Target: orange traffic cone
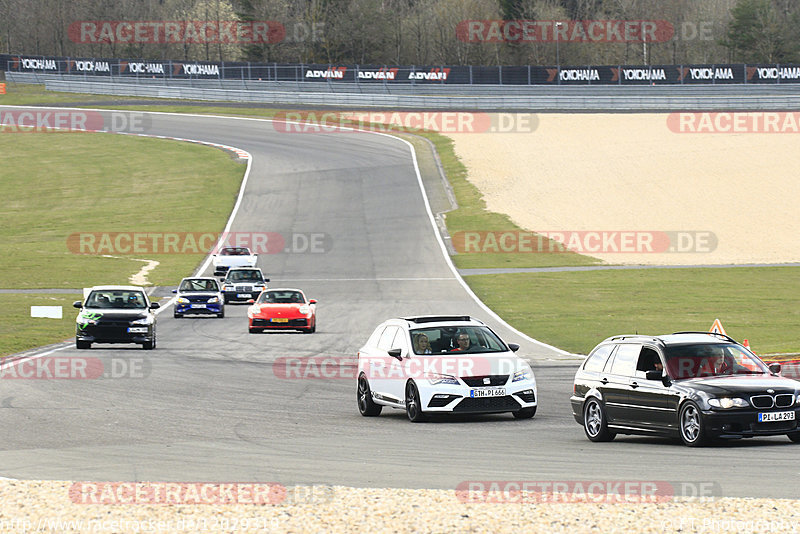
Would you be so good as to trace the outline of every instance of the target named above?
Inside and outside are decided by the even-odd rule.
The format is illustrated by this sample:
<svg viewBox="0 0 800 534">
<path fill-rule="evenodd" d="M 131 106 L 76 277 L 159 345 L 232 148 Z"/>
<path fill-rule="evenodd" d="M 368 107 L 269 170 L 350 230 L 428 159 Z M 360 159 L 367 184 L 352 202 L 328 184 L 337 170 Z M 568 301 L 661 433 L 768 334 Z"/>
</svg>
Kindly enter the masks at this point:
<svg viewBox="0 0 800 534">
<path fill-rule="evenodd" d="M 744 339 L 743 342 L 743 346 L 755 354 L 752 350 L 747 339 Z"/>
</svg>

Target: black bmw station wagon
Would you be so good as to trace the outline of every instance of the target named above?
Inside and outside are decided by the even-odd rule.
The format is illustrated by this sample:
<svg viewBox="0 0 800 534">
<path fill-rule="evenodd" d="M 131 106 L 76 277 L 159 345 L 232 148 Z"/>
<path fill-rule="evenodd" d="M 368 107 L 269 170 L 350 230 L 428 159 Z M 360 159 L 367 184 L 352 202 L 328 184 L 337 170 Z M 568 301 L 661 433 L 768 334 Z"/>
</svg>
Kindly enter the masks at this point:
<svg viewBox="0 0 800 534">
<path fill-rule="evenodd" d="M 750 351 L 726 335 L 701 332 L 681 332 L 670 335 L 656 336 L 631 335 L 611 337 L 599 344 L 589 355 L 576 373 L 571 401 L 573 415 L 591 441 L 609 441 L 619 434 L 657 435 L 679 437 L 687 446 L 700 446 L 719 438 L 740 438 L 786 434 L 793 442 L 800 442 L 798 419 L 800 412 L 800 382 L 779 376 L 780 364 L 767 365 Z"/>
</svg>

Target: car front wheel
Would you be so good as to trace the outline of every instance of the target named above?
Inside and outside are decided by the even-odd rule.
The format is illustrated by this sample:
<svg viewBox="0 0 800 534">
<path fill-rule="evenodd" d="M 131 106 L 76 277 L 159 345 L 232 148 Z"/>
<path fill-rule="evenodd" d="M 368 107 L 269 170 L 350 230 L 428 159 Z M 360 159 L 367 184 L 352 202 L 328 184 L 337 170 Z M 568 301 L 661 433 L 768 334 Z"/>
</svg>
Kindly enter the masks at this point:
<svg viewBox="0 0 800 534">
<path fill-rule="evenodd" d="M 681 408 L 679 418 L 680 435 L 684 444 L 691 447 L 699 447 L 705 445 L 708 440 L 701 412 L 697 405 L 690 401 L 684 404 Z"/>
<path fill-rule="evenodd" d="M 788 438 L 793 442 L 796 443 L 800 443 L 800 432 L 793 432 L 795 433 L 791 433 L 787 434 Z"/>
<path fill-rule="evenodd" d="M 359 411 L 361 415 L 367 417 L 378 416 L 382 410 L 382 406 L 375 403 L 372 399 L 371 392 L 368 381 L 365 375 L 359 375 L 357 391 L 357 398 Z"/>
<path fill-rule="evenodd" d="M 85 341 L 76 340 L 76 348 L 79 349 L 90 349 L 91 347 L 91 342 Z"/>
<path fill-rule="evenodd" d="M 592 398 L 586 402 L 584 410 L 584 427 L 587 438 L 594 442 L 604 442 L 614 440 L 615 434 L 608 429 L 606 417 L 601 403 L 596 399 Z"/>
<path fill-rule="evenodd" d="M 528 419 L 533 418 L 537 410 L 537 407 L 533 407 L 531 408 L 525 408 L 511 413 L 517 419 Z"/>
<path fill-rule="evenodd" d="M 422 411 L 420 398 L 418 389 L 412 381 L 409 381 L 406 386 L 405 397 L 406 414 L 411 422 L 421 422 L 426 420 L 426 418 Z"/>
</svg>

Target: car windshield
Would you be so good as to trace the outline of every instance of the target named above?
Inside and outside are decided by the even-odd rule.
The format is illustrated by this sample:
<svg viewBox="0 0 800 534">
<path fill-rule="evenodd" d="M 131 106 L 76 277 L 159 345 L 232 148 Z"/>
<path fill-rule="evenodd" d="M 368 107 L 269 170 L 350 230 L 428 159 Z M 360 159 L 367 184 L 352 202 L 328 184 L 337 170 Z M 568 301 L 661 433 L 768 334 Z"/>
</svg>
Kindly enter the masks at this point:
<svg viewBox="0 0 800 534">
<path fill-rule="evenodd" d="M 739 345 L 731 343 L 721 343 L 717 344 L 699 344 L 671 346 L 665 350 L 667 371 L 670 377 L 676 380 L 730 375 L 764 374 L 770 372 L 765 364 L 758 358 Z"/>
<path fill-rule="evenodd" d="M 431 327 L 411 330 L 411 337 L 413 348 L 415 354 L 433 354 L 466 352 L 471 353 L 504 352 L 508 350 L 504 343 L 487 327 L 471 326 L 457 327 L 453 326 L 445 327 Z"/>
<path fill-rule="evenodd" d="M 145 295 L 141 291 L 133 290 L 93 290 L 90 294 L 85 303 L 85 307 L 90 308 L 112 308 L 119 309 L 123 308 L 132 309 L 146 309 L 146 301 Z"/>
<path fill-rule="evenodd" d="M 229 273 L 228 278 L 229 281 L 262 281 L 262 275 L 258 271 L 250 270 L 234 270 Z"/>
<path fill-rule="evenodd" d="M 232 248 L 223 248 L 220 253 L 220 255 L 228 255 L 232 256 L 243 255 L 250 255 L 248 248 L 234 247 Z"/>
<path fill-rule="evenodd" d="M 187 279 L 182 282 L 180 286 L 180 291 L 185 292 L 218 291 L 218 287 L 215 280 L 201 279 Z"/>
<path fill-rule="evenodd" d="M 280 291 L 272 290 L 268 291 L 262 292 L 258 299 L 257 303 L 263 304 L 270 303 L 306 303 L 302 293 L 298 291 Z"/>
</svg>

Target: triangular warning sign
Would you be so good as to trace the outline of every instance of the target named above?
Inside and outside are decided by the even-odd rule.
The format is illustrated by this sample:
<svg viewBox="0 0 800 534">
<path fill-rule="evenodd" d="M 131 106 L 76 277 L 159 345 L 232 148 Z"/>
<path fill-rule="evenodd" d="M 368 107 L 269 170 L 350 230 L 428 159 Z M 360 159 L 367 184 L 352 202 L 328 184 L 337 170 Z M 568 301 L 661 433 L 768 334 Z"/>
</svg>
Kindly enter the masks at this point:
<svg viewBox="0 0 800 534">
<path fill-rule="evenodd" d="M 720 320 L 717 317 L 709 331 L 709 332 L 721 334 L 727 336 L 725 330 L 722 325 Z"/>
</svg>

